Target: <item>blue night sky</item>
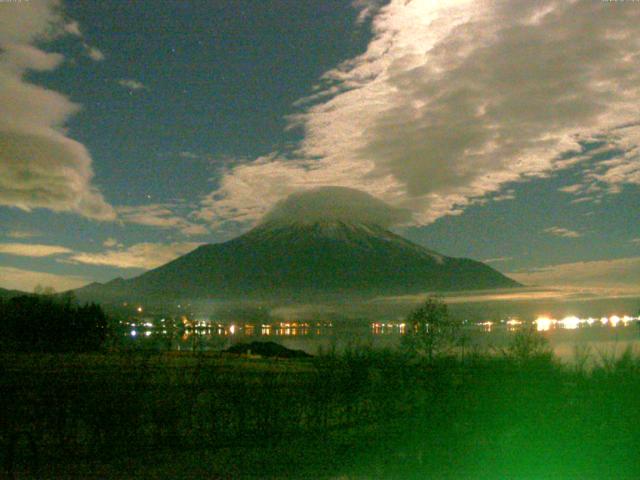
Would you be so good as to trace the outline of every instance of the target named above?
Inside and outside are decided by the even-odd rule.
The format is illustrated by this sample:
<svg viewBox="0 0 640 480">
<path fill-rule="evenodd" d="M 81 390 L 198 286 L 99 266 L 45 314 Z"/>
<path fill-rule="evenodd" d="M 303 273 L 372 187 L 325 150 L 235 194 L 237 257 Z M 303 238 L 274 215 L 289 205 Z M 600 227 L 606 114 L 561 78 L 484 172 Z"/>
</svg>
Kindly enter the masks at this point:
<svg viewBox="0 0 640 480">
<path fill-rule="evenodd" d="M 117 2 L 33 0 L 0 3 L 0 287 L 32 290 L 37 283 L 63 290 L 90 282 L 135 276 L 206 243 L 224 241 L 250 228 L 278 201 L 299 190 L 336 185 L 362 190 L 412 214 L 411 220 L 394 228 L 412 240 L 447 255 L 477 258 L 529 285 L 638 291 L 640 283 L 640 4 L 629 2 L 502 2 L 371 0 L 341 1 L 153 1 Z"/>
</svg>

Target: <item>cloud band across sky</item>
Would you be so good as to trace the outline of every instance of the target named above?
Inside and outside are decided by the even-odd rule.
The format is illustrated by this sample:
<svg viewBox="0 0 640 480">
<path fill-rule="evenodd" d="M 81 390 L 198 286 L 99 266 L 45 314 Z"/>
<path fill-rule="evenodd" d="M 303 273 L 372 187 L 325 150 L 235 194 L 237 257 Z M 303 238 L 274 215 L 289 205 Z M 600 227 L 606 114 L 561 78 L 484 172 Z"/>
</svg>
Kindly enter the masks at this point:
<svg viewBox="0 0 640 480">
<path fill-rule="evenodd" d="M 68 137 L 65 131 L 65 122 L 81 108 L 60 93 L 30 83 L 24 78 L 28 71 L 49 71 L 59 67 L 65 58 L 60 54 L 46 52 L 35 46 L 38 41 L 50 40 L 63 35 L 80 35 L 79 28 L 68 28 L 61 15 L 60 1 L 43 0 L 31 2 L 0 2 L 0 205 L 17 207 L 27 211 L 34 208 L 45 208 L 55 211 L 72 211 L 89 218 L 100 220 L 114 220 L 115 212 L 92 182 L 93 174 L 91 157 L 84 145 Z"/>
<path fill-rule="evenodd" d="M 289 117 L 289 127 L 303 132 L 299 143 L 292 151 L 276 152 L 228 168 L 215 178 L 217 189 L 202 196 L 199 207 L 189 215 L 194 222 L 175 218 L 172 226 L 188 234 L 206 234 L 205 221 L 215 228 L 226 222 L 253 224 L 278 201 L 299 190 L 334 185 L 360 189 L 413 214 L 412 223 L 423 226 L 444 215 L 460 213 L 464 207 L 502 190 L 507 183 L 544 176 L 590 158 L 580 143 L 596 139 L 618 154 L 588 169 L 571 193 L 602 191 L 618 194 L 624 184 L 640 184 L 640 122 L 636 107 L 640 101 L 640 71 L 637 67 L 640 43 L 635 27 L 640 21 L 640 8 L 615 2 L 559 1 L 458 1 L 442 2 L 393 0 L 384 6 L 378 1 L 353 2 L 361 12 L 358 23 L 370 18 L 373 36 L 365 52 L 324 73 L 313 94 L 296 102 L 299 111 Z M 62 94 L 25 81 L 26 72 L 57 69 L 65 59 L 61 54 L 49 53 L 36 46 L 37 42 L 65 35 L 83 38 L 79 23 L 64 18 L 60 0 L 44 1 L 0 4 L 0 88 L 0 205 L 76 212 L 91 219 L 114 220 L 118 214 L 93 183 L 92 159 L 85 146 L 66 135 L 65 122 L 81 108 Z M 140 82 L 127 79 L 119 82 L 135 89 L 144 87 Z"/>
<path fill-rule="evenodd" d="M 425 225 L 446 214 L 454 214 L 487 194 L 500 191 L 506 183 L 546 176 L 592 157 L 581 154 L 581 143 L 599 139 L 619 155 L 585 172 L 583 180 L 596 190 L 618 193 L 624 184 L 640 184 L 640 167 L 637 148 L 640 141 L 637 106 L 640 102 L 640 71 L 637 67 L 640 45 L 636 27 L 640 22 L 640 9 L 635 5 L 613 5 L 609 2 L 568 1 L 444 2 L 394 0 L 379 10 L 371 22 L 375 34 L 365 53 L 325 73 L 315 95 L 299 102 L 303 111 L 290 117 L 290 128 L 301 128 L 304 135 L 297 151 L 274 153 L 228 170 L 220 180 L 218 189 L 203 199 L 199 217 L 213 223 L 231 220 L 255 222 L 271 205 L 295 190 L 326 185 L 338 185 L 364 190 L 398 207 L 411 209 L 414 224 Z"/>
<path fill-rule="evenodd" d="M 126 248 L 110 237 L 104 244 L 105 250 L 100 252 L 78 252 L 68 248 L 56 245 L 51 245 L 24 243 L 0 243 L 0 254 L 23 257 L 37 258 L 48 257 L 56 257 L 59 262 L 91 265 L 108 266 L 126 269 L 153 269 L 197 248 L 202 243 L 192 242 L 155 243 L 148 242 L 135 244 Z"/>
<path fill-rule="evenodd" d="M 611 260 L 604 260 L 577 262 L 553 265 L 520 272 L 508 273 L 510 277 L 525 284 L 534 286 L 557 287 L 580 289 L 592 289 L 596 291 L 601 291 L 640 294 L 640 257 L 630 257 Z"/>
</svg>

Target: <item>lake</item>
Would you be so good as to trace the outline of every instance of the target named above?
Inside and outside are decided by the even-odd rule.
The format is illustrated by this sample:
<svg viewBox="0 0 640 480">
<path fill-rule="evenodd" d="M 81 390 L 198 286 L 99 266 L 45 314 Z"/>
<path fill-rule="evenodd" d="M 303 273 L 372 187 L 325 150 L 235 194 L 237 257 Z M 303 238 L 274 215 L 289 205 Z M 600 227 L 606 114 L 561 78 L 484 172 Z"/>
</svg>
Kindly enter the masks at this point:
<svg viewBox="0 0 640 480">
<path fill-rule="evenodd" d="M 300 322 L 280 322 L 265 324 L 243 323 L 231 323 L 223 324 L 204 322 L 172 334 L 149 323 L 136 325 L 124 334 L 135 346 L 177 350 L 219 350 L 236 343 L 259 340 L 276 342 L 288 348 L 303 350 L 313 355 L 333 349 L 339 352 L 353 347 L 398 348 L 406 325 L 401 322 L 340 323 L 304 321 Z M 534 328 L 547 339 L 555 354 L 563 361 L 572 361 L 578 351 L 581 355 L 587 353 L 596 358 L 611 355 L 619 355 L 628 348 L 640 348 L 640 324 L 638 317 L 612 315 L 608 317 L 592 318 L 565 317 L 560 320 L 541 316 L 532 322 L 521 321 L 513 318 L 495 322 L 490 321 L 466 323 L 461 330 L 467 338 L 466 349 L 497 350 L 506 347 L 517 332 L 523 328 Z"/>
</svg>

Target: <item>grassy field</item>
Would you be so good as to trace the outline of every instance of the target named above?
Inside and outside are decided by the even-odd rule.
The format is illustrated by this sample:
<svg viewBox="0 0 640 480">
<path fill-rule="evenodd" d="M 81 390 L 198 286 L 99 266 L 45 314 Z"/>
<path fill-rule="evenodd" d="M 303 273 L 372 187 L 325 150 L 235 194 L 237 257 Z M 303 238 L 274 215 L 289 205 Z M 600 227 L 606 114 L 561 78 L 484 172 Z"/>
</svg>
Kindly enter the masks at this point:
<svg viewBox="0 0 640 480">
<path fill-rule="evenodd" d="M 178 354 L 124 353 L 59 355 L 9 354 L 0 355 L 0 431 L 4 472 L 9 478 L 338 478 L 565 479 L 640 478 L 640 463 L 636 451 L 640 436 L 640 360 L 629 353 L 618 358 L 599 358 L 588 370 L 577 364 L 563 366 L 547 353 L 511 350 L 499 355 L 472 354 L 465 357 L 439 357 L 430 363 L 398 352 L 355 349 L 339 355 L 326 355 L 306 360 L 261 359 L 209 354 Z"/>
</svg>

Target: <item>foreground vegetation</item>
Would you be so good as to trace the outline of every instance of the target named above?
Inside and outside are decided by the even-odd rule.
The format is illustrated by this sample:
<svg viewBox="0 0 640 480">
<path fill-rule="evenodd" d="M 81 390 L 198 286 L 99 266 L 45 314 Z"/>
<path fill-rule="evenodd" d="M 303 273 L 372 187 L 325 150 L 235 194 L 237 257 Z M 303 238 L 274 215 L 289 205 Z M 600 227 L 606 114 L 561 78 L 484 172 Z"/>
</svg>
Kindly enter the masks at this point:
<svg viewBox="0 0 640 480">
<path fill-rule="evenodd" d="M 109 332 L 109 321 L 101 307 L 95 304 L 79 305 L 72 293 L 58 296 L 50 294 L 19 295 L 6 300 L 0 299 L 0 351 L 27 352 L 83 352 L 96 351 L 102 347 Z"/>
<path fill-rule="evenodd" d="M 119 344 L 99 306 L 77 306 L 71 299 L 27 295 L 0 306 L 0 472 L 11 478 L 401 478 L 501 479 L 508 478 L 640 478 L 635 444 L 640 440 L 640 359 L 630 351 L 618 357 L 577 355 L 574 364 L 560 364 L 537 333 L 527 329 L 514 333 L 507 348 L 481 351 L 464 338 L 442 301 L 431 297 L 407 318 L 407 332 L 398 350 L 373 350 L 365 347 L 323 353 L 313 358 L 271 359 L 225 353 L 136 351 Z M 236 351 L 272 351 L 252 345 Z"/>
<path fill-rule="evenodd" d="M 5 472 L 18 478 L 83 478 L 96 475 L 101 478 L 329 478 L 341 475 L 353 478 L 639 478 L 640 469 L 635 446 L 640 438 L 640 359 L 628 353 L 617 359 L 600 358 L 592 368 L 559 365 L 544 348 L 521 348 L 533 343 L 521 335 L 500 355 L 472 354 L 453 356 L 440 355 L 430 360 L 401 352 L 353 349 L 340 355 L 329 353 L 312 359 L 280 360 L 255 359 L 217 354 L 98 353 L 88 354 L 3 354 L 0 358 L 0 432 Z"/>
</svg>

